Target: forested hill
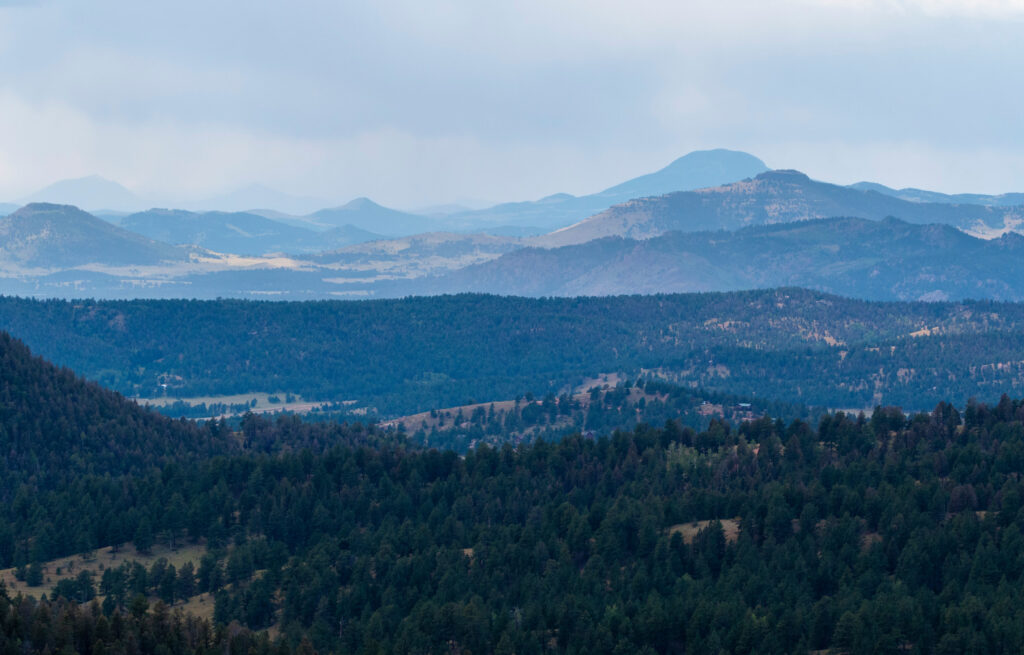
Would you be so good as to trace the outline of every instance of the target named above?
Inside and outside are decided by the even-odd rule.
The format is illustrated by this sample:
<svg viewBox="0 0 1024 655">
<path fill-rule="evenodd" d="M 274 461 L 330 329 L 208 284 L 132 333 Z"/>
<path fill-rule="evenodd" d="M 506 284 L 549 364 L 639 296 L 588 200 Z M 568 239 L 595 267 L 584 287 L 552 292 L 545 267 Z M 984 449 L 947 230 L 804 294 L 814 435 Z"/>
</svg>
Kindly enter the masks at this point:
<svg viewBox="0 0 1024 655">
<path fill-rule="evenodd" d="M 350 432 L 332 424 L 304 424 L 293 418 L 272 426 L 251 416 L 244 420 L 241 433 L 234 433 L 224 422 L 210 421 L 200 426 L 190 421 L 169 419 L 93 382 L 86 382 L 68 368 L 58 368 L 31 353 L 26 346 L 5 332 L 0 332 L 0 454 L 0 505 L 24 509 L 28 496 L 57 492 L 92 475 L 115 481 L 125 476 L 146 474 L 165 467 L 184 465 L 216 457 L 243 453 L 309 449 L 317 453 L 340 443 L 377 443 L 376 432 Z M 4 564 L 3 548 L 0 544 L 0 569 Z M 0 514 L 0 543 L 3 535 L 3 518 Z M 387 437 L 387 443 L 398 441 L 399 437 Z"/>
<path fill-rule="evenodd" d="M 156 522 L 164 513 L 176 490 L 164 485 L 183 467 L 245 454 L 296 451 L 318 454 L 339 445 L 360 446 L 405 445 L 402 435 L 384 434 L 374 429 L 325 423 L 304 423 L 292 416 L 270 422 L 248 414 L 235 432 L 225 422 L 210 421 L 200 426 L 190 421 L 169 419 L 92 382 L 83 381 L 67 368 L 57 368 L 31 353 L 25 345 L 0 331 L 0 475 L 0 570 L 9 566 L 16 555 L 40 560 L 89 550 L 99 545 L 116 545 L 131 538 L 143 518 Z M 157 497 L 146 507 L 133 506 L 133 497 L 119 498 L 126 484 L 142 479 L 156 480 Z M 93 493 L 111 493 L 111 503 L 93 506 Z"/>
<path fill-rule="evenodd" d="M 908 416 L 896 408 L 879 408 L 870 419 L 841 412 L 823 417 L 817 426 L 762 417 L 733 427 L 717 420 L 700 433 L 669 419 L 658 429 L 643 424 L 596 439 L 574 434 L 556 443 L 474 448 L 465 453 L 417 449 L 362 425 L 304 425 L 292 416 L 272 422 L 248 415 L 235 435 L 239 448 L 218 452 L 227 435 L 160 418 L 34 357 L 15 340 L 0 334 L 0 395 L 6 469 L 0 479 L 17 491 L 0 502 L 0 568 L 13 565 L 36 590 L 43 575 L 61 575 L 52 558 L 81 552 L 83 563 L 100 547 L 147 543 L 186 544 L 202 554 L 199 567 L 156 561 L 151 568 L 104 557 L 99 589 L 104 602 L 77 609 L 60 596 L 96 597 L 97 585 L 86 570 L 54 586 L 48 602 L 14 598 L 0 587 L 0 653 L 104 652 L 173 653 L 312 653 L 544 653 L 831 652 L 1020 653 L 1024 644 L 1024 487 L 1024 402 L 1004 396 L 996 403 L 938 404 L 931 412 Z M 926 306 L 948 331 L 1011 320 L 994 304 L 964 308 L 950 321 L 948 308 Z M 177 616 L 153 595 L 173 604 L 198 593 L 211 594 L 213 621 Z M 195 453 L 178 452 L 170 438 L 211 440 Z M 847 339 L 873 327 L 848 322 L 839 334 Z M 271 626 L 279 641 L 251 634 Z M 130 448 L 120 469 L 109 457 Z M 66 466 L 73 476 L 46 476 Z M 648 383 L 644 395 L 665 391 Z M 287 442 L 295 448 L 261 448 Z"/>
<path fill-rule="evenodd" d="M 87 474 L 116 476 L 145 472 L 171 462 L 188 462 L 237 450 L 228 434 L 217 431 L 215 424 L 203 430 L 190 423 L 170 420 L 94 383 L 77 378 L 70 369 L 56 367 L 31 354 L 26 346 L 4 332 L 0 332 L 0 453 L 0 504 L 10 503 L 21 484 L 29 485 L 22 491 L 47 491 Z"/>
<path fill-rule="evenodd" d="M 233 301 L 41 301 L 0 297 L 0 327 L 25 340 L 35 352 L 88 378 L 130 395 L 157 396 L 166 384 L 169 393 L 184 397 L 257 391 L 297 393 L 308 399 L 357 401 L 357 407 L 375 407 L 384 415 L 398 415 L 470 403 L 510 399 L 525 392 L 558 394 L 594 375 L 607 373 L 650 374 L 705 389 L 828 407 L 861 408 L 887 403 L 923 410 L 939 401 L 975 397 L 991 399 L 1024 385 L 1024 305 L 987 302 L 939 303 L 871 303 L 795 289 L 710 294 L 539 299 L 469 295 L 373 301 L 292 303 Z"/>
<path fill-rule="evenodd" d="M 839 414 L 824 419 L 818 428 L 764 418 L 733 429 L 719 422 L 699 434 L 673 422 L 597 439 L 579 437 L 521 447 L 479 448 L 460 458 L 453 452 L 340 446 L 322 454 L 248 455 L 185 466 L 119 484 L 85 479 L 89 494 L 27 498 L 25 508 L 36 521 L 57 520 L 70 504 L 81 527 L 109 537 L 103 513 L 113 507 L 126 517 L 162 504 L 170 492 L 187 512 L 187 531 L 173 512 L 153 512 L 155 530 L 215 543 L 190 582 L 215 596 L 213 617 L 220 626 L 236 621 L 256 630 L 272 625 L 292 647 L 306 639 L 323 652 L 350 653 L 786 653 L 829 652 L 1018 653 L 1024 648 L 1024 488 L 1017 472 L 1024 466 L 1024 403 L 1006 398 L 993 407 L 969 402 L 963 412 L 943 403 L 929 413 L 908 417 L 891 408 L 877 411 L 870 420 Z M 104 575 L 105 611 L 126 621 L 137 604 L 125 593 L 140 574 L 123 565 Z M 19 621 L 0 621 L 0 646 L 16 643 Z M 41 642 L 54 631 L 43 624 L 33 639 Z"/>
</svg>

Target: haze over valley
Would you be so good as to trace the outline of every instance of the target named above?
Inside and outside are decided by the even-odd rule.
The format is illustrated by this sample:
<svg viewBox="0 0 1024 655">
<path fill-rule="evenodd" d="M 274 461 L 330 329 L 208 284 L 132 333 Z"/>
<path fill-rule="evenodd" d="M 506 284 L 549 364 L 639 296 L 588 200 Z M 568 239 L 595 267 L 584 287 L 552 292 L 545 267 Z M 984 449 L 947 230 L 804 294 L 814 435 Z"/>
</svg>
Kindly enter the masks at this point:
<svg viewBox="0 0 1024 655">
<path fill-rule="evenodd" d="M 1024 222 L 1024 206 L 1012 204 L 1014 196 L 948 196 L 912 191 L 900 192 L 863 183 L 848 187 L 816 181 L 795 170 L 770 170 L 757 158 L 741 152 L 717 150 L 689 153 L 664 168 L 587 196 L 559 195 L 528 202 L 506 203 L 482 210 L 420 215 L 385 208 L 365 198 L 296 217 L 272 207 L 241 211 L 154 209 L 122 215 L 104 214 L 104 222 L 72 205 L 33 202 L 0 219 L 0 229 L 11 238 L 2 265 L 1 289 L 8 294 L 43 297 L 280 298 L 385 297 L 475 291 L 517 295 L 593 295 L 730 290 L 794 285 L 868 299 L 1022 299 L 1018 236 Z M 36 194 L 40 198 L 81 198 L 93 202 L 109 185 L 105 182 L 92 190 L 86 182 Z M 786 254 L 796 250 L 804 255 L 796 260 Z"/>
</svg>

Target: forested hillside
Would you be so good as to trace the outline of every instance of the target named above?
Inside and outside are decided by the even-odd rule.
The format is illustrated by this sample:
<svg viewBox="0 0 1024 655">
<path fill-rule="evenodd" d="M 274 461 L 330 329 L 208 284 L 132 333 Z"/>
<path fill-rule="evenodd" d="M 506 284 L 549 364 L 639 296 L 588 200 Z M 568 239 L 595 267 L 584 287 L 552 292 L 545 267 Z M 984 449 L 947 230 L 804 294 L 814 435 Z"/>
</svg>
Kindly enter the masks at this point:
<svg viewBox="0 0 1024 655">
<path fill-rule="evenodd" d="M 233 652 L 530 653 L 836 652 L 1015 653 L 1024 648 L 1024 483 L 1024 401 L 1004 397 L 996 404 L 937 405 L 933 411 L 908 417 L 896 408 L 877 408 L 870 418 L 840 413 L 824 416 L 817 425 L 773 419 L 751 405 L 736 426 L 714 418 L 700 432 L 671 419 L 658 428 L 635 422 L 641 404 L 667 403 L 678 390 L 652 382 L 596 390 L 594 418 L 635 426 L 596 438 L 576 434 L 560 440 L 473 447 L 464 453 L 413 448 L 400 436 L 364 426 L 245 417 L 236 433 L 220 422 L 205 428 L 163 419 L 30 356 L 24 347 L 9 339 L 3 340 L 3 451 L 30 456 L 12 458 L 3 479 L 17 487 L 13 500 L 0 504 L 0 568 L 14 565 L 30 586 L 39 584 L 47 560 L 134 540 L 136 549 L 149 548 L 154 539 L 172 548 L 186 546 L 202 552 L 198 566 L 157 561 L 149 568 L 110 560 L 95 579 L 85 571 L 52 587 L 49 601 L 34 602 L 0 591 L 0 652 Z M 211 621 L 174 612 L 196 592 L 213 598 Z M 178 454 L 170 438 L 210 440 L 205 450 Z M 132 444 L 154 443 L 152 458 L 132 464 Z M 67 462 L 54 455 L 68 449 L 74 478 L 61 476 Z M 110 431 L 103 447 L 88 447 L 101 427 Z M 554 401 L 533 406 L 541 413 L 560 410 Z M 125 451 L 129 454 L 121 468 L 108 457 Z M 39 434 L 29 442 L 19 441 L 32 425 Z M 527 421 L 521 408 L 505 416 Z"/>
<path fill-rule="evenodd" d="M 233 440 L 211 427 L 204 430 L 191 423 L 174 421 L 142 408 L 116 393 L 80 379 L 69 369 L 58 369 L 30 353 L 26 346 L 0 331 L 0 453 L 0 505 L 10 505 L 18 489 L 45 492 L 67 485 L 84 475 L 120 475 L 146 472 L 170 462 L 184 463 L 232 452 L 235 447 Z"/>
<path fill-rule="evenodd" d="M 470 295 L 378 301 L 289 303 L 233 301 L 39 301 L 0 297 L 0 325 L 45 357 L 127 395 L 154 396 L 164 392 L 184 397 L 255 391 L 294 393 L 311 400 L 352 401 L 388 416 L 469 403 L 510 399 L 527 392 L 559 395 L 592 375 L 621 372 L 633 377 L 652 375 L 704 389 L 837 408 L 865 408 L 884 403 L 925 410 L 940 401 L 977 397 L 994 401 L 1004 392 L 1024 388 L 1024 305 L 987 302 L 939 303 L 871 303 L 795 289 L 712 294 L 539 299 Z"/>
<path fill-rule="evenodd" d="M 712 422 L 724 420 L 734 423 L 770 416 L 788 421 L 799 419 L 815 422 L 823 413 L 822 409 L 763 398 L 755 399 L 691 389 L 656 380 L 649 379 L 633 382 L 628 380 L 594 385 L 584 392 L 536 398 L 530 393 L 512 400 L 436 409 L 383 422 L 381 427 L 401 429 L 414 444 L 463 451 L 486 444 L 496 448 L 508 443 L 515 445 L 539 440 L 556 441 L 573 434 L 583 434 L 589 437 L 608 435 L 616 430 L 632 429 L 641 424 L 661 425 L 670 420 L 698 430 L 707 428 Z"/>
<path fill-rule="evenodd" d="M 145 517 L 151 522 L 179 510 L 178 521 L 184 522 L 197 508 L 182 508 L 171 502 L 176 490 L 165 490 L 160 482 L 150 507 L 134 505 L 135 499 L 121 496 L 125 482 L 162 471 L 170 476 L 177 468 L 220 457 L 257 452 L 269 453 L 305 449 L 319 453 L 342 442 L 351 444 L 401 441 L 401 437 L 379 435 L 374 431 L 348 428 L 329 423 L 303 424 L 292 416 L 272 424 L 249 416 L 236 434 L 223 422 L 211 421 L 202 425 L 164 417 L 94 383 L 78 379 L 72 371 L 58 368 L 31 354 L 23 344 L 0 331 L 0 473 L 0 569 L 131 540 Z M 96 492 L 107 494 L 109 504 L 93 505 Z"/>
<path fill-rule="evenodd" d="M 100 611 L 98 603 L 86 606 L 61 598 L 52 602 L 21 597 L 10 598 L 0 586 L 0 652 L 14 654 L 91 653 L 138 653 L 142 655 L 210 655 L 224 653 L 239 655 L 286 655 L 290 653 L 313 654 L 313 650 L 307 641 L 294 648 L 283 642 L 274 643 L 265 635 L 258 635 L 237 625 L 216 627 L 209 621 L 171 611 L 164 604 L 157 604 L 149 611 L 148 602 L 134 603 L 130 613 L 115 613 L 107 617 Z"/>
<path fill-rule="evenodd" d="M 339 446 L 323 454 L 246 455 L 183 467 L 109 486 L 90 479 L 75 508 L 85 525 L 100 525 L 99 508 L 165 507 L 168 491 L 210 520 L 174 527 L 172 514 L 156 512 L 154 530 L 175 530 L 185 538 L 208 538 L 213 546 L 193 583 L 214 593 L 216 623 L 236 621 L 255 629 L 273 625 L 293 647 L 306 637 L 323 652 L 649 652 L 858 652 L 1015 653 L 1024 647 L 1021 583 L 1024 558 L 1019 471 L 1024 464 L 1024 404 L 1006 398 L 993 408 L 971 403 L 962 414 L 948 404 L 909 419 L 897 410 L 880 410 L 869 420 L 839 414 L 823 420 L 819 429 L 764 419 L 745 423 L 736 431 L 719 422 L 700 434 L 671 422 L 659 430 L 643 426 L 596 440 L 573 436 L 556 444 L 475 449 L 461 459 L 452 452 L 415 451 L 393 446 Z M 39 498 L 31 509 L 35 516 L 55 516 L 68 500 Z M 105 605 L 112 616 L 133 609 L 127 594 Z M 120 594 L 115 570 L 106 588 Z"/>
</svg>

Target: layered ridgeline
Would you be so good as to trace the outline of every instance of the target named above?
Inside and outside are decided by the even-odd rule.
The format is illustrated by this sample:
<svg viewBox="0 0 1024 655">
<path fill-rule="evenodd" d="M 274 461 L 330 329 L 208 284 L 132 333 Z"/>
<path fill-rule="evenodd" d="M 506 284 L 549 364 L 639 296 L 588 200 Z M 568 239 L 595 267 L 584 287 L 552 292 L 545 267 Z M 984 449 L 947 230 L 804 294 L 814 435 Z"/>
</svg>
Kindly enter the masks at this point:
<svg viewBox="0 0 1024 655">
<path fill-rule="evenodd" d="M 939 303 L 872 303 L 794 289 L 717 294 L 541 299 L 470 295 L 352 302 L 282 303 L 238 301 L 41 301 L 0 298 L 0 327 L 25 340 L 37 353 L 128 395 L 194 397 L 258 391 L 294 393 L 310 400 L 353 401 L 352 407 L 394 415 L 477 402 L 511 399 L 525 392 L 560 394 L 599 374 L 622 372 L 633 378 L 650 375 L 701 388 L 829 407 L 861 408 L 890 403 L 920 410 L 956 398 L 994 399 L 1024 383 L 1024 361 L 1019 348 L 1024 335 L 1024 305 L 987 302 Z"/>
<path fill-rule="evenodd" d="M 871 300 L 938 300 L 976 298 L 1016 301 L 1024 300 L 1024 236 L 1011 232 L 992 240 L 976 238 L 948 225 L 919 225 L 892 218 L 880 221 L 852 218 L 833 218 L 751 227 L 731 232 L 723 231 L 690 233 L 672 232 L 644 240 L 610 237 L 559 248 L 527 248 L 438 277 L 399 285 L 406 292 L 425 294 L 473 292 L 535 296 L 559 296 L 672 293 L 797 286 Z"/>
<path fill-rule="evenodd" d="M 189 261 L 190 250 L 155 241 L 112 225 L 72 206 L 37 203 L 27 205 L 0 219 L 0 270 L 27 273 L 33 269 L 40 271 L 63 269 L 92 264 L 111 266 L 154 266 L 166 263 Z"/>
<path fill-rule="evenodd" d="M 349 224 L 340 225 L 321 232 L 308 228 L 287 224 L 252 213 L 240 212 L 190 212 L 182 210 L 153 209 L 125 217 L 118 223 L 121 227 L 154 240 L 172 244 L 190 244 L 220 252 L 247 255 L 259 255 L 269 253 L 306 253 L 334 249 L 383 238 L 380 234 L 372 233 Z"/>
<path fill-rule="evenodd" d="M 880 220 L 890 216 L 918 224 L 939 223 L 988 236 L 1019 226 L 1024 218 L 1024 207 L 947 204 L 909 201 L 877 192 L 815 181 L 799 171 L 776 170 L 760 174 L 756 178 L 722 186 L 634 200 L 616 206 L 574 225 L 536 239 L 534 245 L 553 247 L 583 243 L 595 239 L 611 236 L 639 239 L 651 238 L 671 231 L 735 230 L 743 227 L 829 217 L 855 217 Z"/>
<path fill-rule="evenodd" d="M 357 198 L 341 206 L 319 210 L 300 219 L 323 230 L 348 226 L 394 237 L 436 231 L 442 226 L 431 218 L 403 212 L 382 206 L 367 198 Z"/>
<path fill-rule="evenodd" d="M 629 180 L 596 193 L 577 197 L 566 193 L 556 194 L 534 201 L 504 203 L 486 209 L 453 213 L 444 217 L 445 222 L 454 227 L 469 229 L 517 228 L 509 232 L 518 234 L 529 233 L 539 234 L 565 227 L 617 204 L 633 199 L 726 184 L 749 178 L 769 170 L 760 159 L 744 152 L 717 149 L 705 151 L 696 151 L 679 158 L 658 171 Z"/>
<path fill-rule="evenodd" d="M 849 186 L 854 189 L 874 191 L 906 200 L 916 202 L 951 204 L 963 204 L 1007 207 L 1024 205 L 1024 193 L 1008 193 L 993 195 L 966 193 L 956 194 L 948 194 L 914 188 L 895 189 L 881 184 L 869 182 L 860 182 Z"/>
<path fill-rule="evenodd" d="M 125 218 L 124 223 L 149 237 L 249 255 L 240 258 L 190 246 L 173 247 L 115 227 L 68 206 L 31 205 L 0 221 L 9 241 L 0 248 L 0 292 L 15 295 L 78 297 L 230 297 L 295 299 L 393 297 L 481 291 L 517 295 L 558 295 L 716 291 L 796 285 L 871 300 L 987 298 L 1001 300 L 1024 300 L 1018 233 L 1012 232 L 1022 208 L 931 204 L 906 201 L 876 193 L 814 182 L 799 174 L 775 172 L 735 185 L 635 201 L 611 209 L 573 227 L 532 240 L 477 234 L 433 233 L 332 248 L 374 237 L 350 225 L 319 232 L 249 214 L 199 214 L 153 211 Z M 971 224 L 989 236 L 1003 232 L 1000 238 L 986 240 L 959 230 Z M 814 219 L 837 215 L 854 218 Z"/>
</svg>

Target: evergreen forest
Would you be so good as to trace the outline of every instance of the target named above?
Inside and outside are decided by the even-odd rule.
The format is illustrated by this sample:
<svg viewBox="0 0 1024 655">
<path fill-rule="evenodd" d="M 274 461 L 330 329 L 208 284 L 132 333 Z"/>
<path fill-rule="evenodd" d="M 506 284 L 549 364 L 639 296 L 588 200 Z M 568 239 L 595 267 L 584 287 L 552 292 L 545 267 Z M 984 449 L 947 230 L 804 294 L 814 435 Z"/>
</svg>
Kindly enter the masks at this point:
<svg viewBox="0 0 1024 655">
<path fill-rule="evenodd" d="M 283 302 L 158 300 L 108 301 L 32 300 L 0 296 L 0 326 L 49 360 L 127 396 L 193 398 L 253 392 L 292 393 L 310 400 L 355 403 L 350 406 L 384 418 L 473 403 L 507 400 L 523 393 L 560 395 L 595 375 L 622 373 L 633 379 L 651 375 L 692 388 L 839 409 L 861 409 L 894 404 L 912 411 L 925 411 L 942 401 L 962 403 L 972 396 L 994 404 L 1004 392 L 1024 396 L 1024 361 L 1018 345 L 1024 340 L 1024 305 L 986 301 L 947 303 L 859 301 L 798 288 L 703 294 L 532 299 L 469 294 L 368 301 Z"/>
<path fill-rule="evenodd" d="M 618 429 L 537 434 L 520 442 L 462 444 L 463 451 L 424 446 L 405 431 L 361 424 L 246 415 L 237 425 L 166 418 L 35 357 L 18 341 L 5 335 L 1 341 L 0 413 L 5 464 L 0 491 L 0 568 L 10 567 L 26 590 L 0 589 L 0 653 L 705 653 L 1016 653 L 1024 650 L 1024 480 L 1024 402 L 1005 395 L 996 402 L 937 403 L 930 411 L 908 414 L 895 407 L 877 407 L 870 415 L 839 412 L 784 419 L 763 408 L 741 421 L 712 415 L 695 427 L 679 417 L 652 423 L 636 420 Z M 175 565 L 160 557 L 149 568 L 124 560 L 53 583 L 55 558 L 81 554 L 81 561 L 130 546 L 139 552 L 197 549 L 197 560 Z M 597 391 L 602 408 L 636 414 L 636 394 L 675 394 L 651 381 Z M 210 617 L 192 616 L 187 600 L 203 593 L 213 601 Z"/>
</svg>

